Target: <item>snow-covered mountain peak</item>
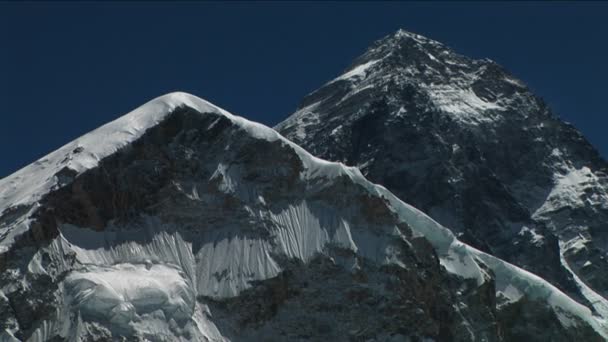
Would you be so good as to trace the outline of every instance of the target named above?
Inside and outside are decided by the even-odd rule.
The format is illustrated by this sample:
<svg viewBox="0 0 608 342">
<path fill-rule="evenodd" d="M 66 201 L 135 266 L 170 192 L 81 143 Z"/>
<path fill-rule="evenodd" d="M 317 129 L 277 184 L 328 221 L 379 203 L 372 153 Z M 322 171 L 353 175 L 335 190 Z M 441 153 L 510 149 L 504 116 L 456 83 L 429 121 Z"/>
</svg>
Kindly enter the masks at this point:
<svg viewBox="0 0 608 342">
<path fill-rule="evenodd" d="M 399 78 L 403 81 L 408 80 L 428 84 L 445 83 L 443 84 L 454 83 L 461 85 L 466 80 L 474 81 L 480 78 L 491 76 L 499 81 L 504 79 L 514 85 L 525 87 L 523 83 L 517 80 L 498 64 L 489 58 L 475 59 L 464 56 L 442 43 L 418 34 L 402 30 L 398 30 L 395 34 L 389 35 L 373 43 L 362 55 L 355 59 L 346 73 L 365 65 L 375 64 L 375 69 L 378 73 L 380 78 Z M 338 79 L 344 79 L 349 78 L 342 76 Z"/>
<path fill-rule="evenodd" d="M 410 31 L 408 31 L 404 29 L 399 29 L 395 32 L 394 37 L 398 38 L 403 37 L 411 37 L 419 39 L 426 39 L 426 37 L 422 36 Z"/>
<path fill-rule="evenodd" d="M 425 120 L 426 113 L 435 112 L 439 118 L 469 127 L 499 125 L 505 122 L 525 118 L 529 111 L 534 111 L 543 104 L 532 96 L 524 84 L 499 65 L 488 59 L 477 60 L 458 54 L 443 44 L 416 34 L 404 31 L 399 31 L 376 42 L 352 63 L 344 73 L 305 97 L 296 113 L 276 127 L 284 133 L 292 128 L 298 134 L 289 137 L 298 143 L 306 134 L 307 126 L 316 123 L 330 123 L 323 126 L 328 130 L 322 134 L 338 134 L 341 123 L 359 120 L 365 109 L 379 102 L 385 102 L 393 107 L 389 116 L 391 121 L 408 120 Z M 417 103 L 416 108 L 409 108 L 398 106 L 400 99 L 405 96 Z M 349 107 L 349 111 L 340 111 L 340 117 L 336 116 L 337 112 L 330 109 L 356 102 L 358 107 Z M 527 109 L 520 111 L 507 110 L 515 105 Z"/>
<path fill-rule="evenodd" d="M 457 53 L 442 43 L 421 35 L 403 30 L 399 30 L 395 34 L 389 35 L 375 42 L 371 46 L 355 63 L 360 59 L 370 58 L 377 59 L 388 59 L 390 67 L 402 67 L 415 65 L 420 66 L 429 63 L 437 65 L 439 63 L 447 67 L 459 64 L 454 59 L 469 63 L 478 64 L 482 62 L 473 60 Z"/>
<path fill-rule="evenodd" d="M 184 92 L 174 92 L 156 98 L 111 122 L 96 129 L 80 137 L 33 163 L 0 180 L 0 213 L 8 207 L 27 204 L 36 199 L 29 196 L 42 193 L 61 182 L 54 175 L 64 168 L 74 171 L 74 176 L 90 168 L 95 167 L 100 160 L 108 156 L 137 139 L 148 129 L 158 124 L 177 108 L 183 106 L 191 107 L 202 113 L 215 113 L 225 115 L 232 119 L 236 118 L 224 110 L 202 99 Z M 37 182 L 30 181 L 35 178 Z"/>
<path fill-rule="evenodd" d="M 0 190 L 11 199 L 0 218 L 0 298 L 1 340 L 112 340 L 121 337 L 159 341 L 178 340 L 222 341 L 229 340 L 267 340 L 269 336 L 298 341 L 321 335 L 326 340 L 374 338 L 378 340 L 431 338 L 439 340 L 500 340 L 501 329 L 542 324 L 535 318 L 524 322 L 517 316 L 498 317 L 497 306 L 542 312 L 542 323 L 554 326 L 545 336 L 599 339 L 606 336 L 604 300 L 598 297 L 596 314 L 540 278 L 459 241 L 452 232 L 383 188 L 368 181 L 357 168 L 318 159 L 270 128 L 230 114 L 192 95 L 174 93 L 158 98 L 48 155 L 46 163 L 37 162 L 18 172 Z M 367 321 L 365 332 L 358 330 Z M 338 322 L 330 327 L 323 322 Z"/>
<path fill-rule="evenodd" d="M 278 134 L 271 130 L 265 130 L 258 124 L 233 115 L 226 111 L 196 96 L 183 92 L 173 92 L 158 97 L 113 121 L 85 134 L 33 163 L 0 180 L 0 215 L 9 215 L 13 212 L 18 212 L 26 210 L 32 211 L 36 209 L 36 202 L 48 193 L 71 183 L 71 181 L 84 172 L 97 166 L 101 160 L 110 156 L 138 139 L 147 131 L 165 120 L 179 107 L 189 107 L 203 115 L 210 113 L 221 115 L 241 126 L 255 136 L 261 136 L 271 140 L 277 139 Z M 0 252 L 5 251 L 19 234 L 23 233 L 23 229 L 15 229 L 1 233 Z"/>
<path fill-rule="evenodd" d="M 392 35 L 387 36 L 385 39 L 380 41 L 380 44 L 386 44 L 387 42 L 392 41 L 391 44 L 397 44 L 407 40 L 412 40 L 419 44 L 417 46 L 421 48 L 429 45 L 437 47 L 441 47 L 445 46 L 441 42 L 434 40 L 422 35 L 402 29 L 400 29 Z"/>
<path fill-rule="evenodd" d="M 415 205 L 477 247 L 507 259 L 545 278 L 589 307 L 599 298 L 608 296 L 608 263 L 606 259 L 608 164 L 575 128 L 552 114 L 550 108 L 523 83 L 498 64 L 488 59 L 477 60 L 460 55 L 442 44 L 428 41 L 409 33 L 397 33 L 377 41 L 353 63 L 354 68 L 304 98 L 299 109 L 276 127 L 281 133 L 317 156 L 358 166 L 366 177 L 385 186 L 403 199 Z"/>
<path fill-rule="evenodd" d="M 362 69 L 366 69 L 370 66 L 378 63 L 378 67 L 382 65 L 383 69 L 390 68 L 403 67 L 412 63 L 421 63 L 421 58 L 411 58 L 414 56 L 419 57 L 418 54 L 423 54 L 432 60 L 438 60 L 429 52 L 441 49 L 445 51 L 450 51 L 444 45 L 438 42 L 417 34 L 403 30 L 399 30 L 395 33 L 387 36 L 377 41 L 359 57 L 355 60 L 343 75 L 337 79 L 348 79 L 350 76 L 360 74 Z"/>
</svg>

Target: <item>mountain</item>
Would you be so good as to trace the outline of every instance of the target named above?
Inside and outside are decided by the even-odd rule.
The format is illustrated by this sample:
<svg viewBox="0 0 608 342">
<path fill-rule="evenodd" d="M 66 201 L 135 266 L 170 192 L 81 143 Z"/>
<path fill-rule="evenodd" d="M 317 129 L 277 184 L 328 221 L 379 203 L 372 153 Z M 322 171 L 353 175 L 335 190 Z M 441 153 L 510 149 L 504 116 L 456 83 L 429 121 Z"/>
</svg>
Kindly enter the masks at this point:
<svg viewBox="0 0 608 342">
<path fill-rule="evenodd" d="M 595 298 L 608 296 L 608 164 L 573 125 L 561 121 L 539 97 L 535 96 L 525 84 L 490 59 L 476 60 L 460 55 L 441 43 L 416 34 L 401 30 L 376 42 L 341 75 L 305 97 L 299 109 L 276 128 L 280 133 L 318 157 L 358 167 L 366 178 L 387 188 L 398 197 L 430 215 L 433 219 L 452 230 L 462 241 L 539 275 L 587 306 L 599 310 Z"/>
<path fill-rule="evenodd" d="M 499 341 L 503 340 L 602 341 L 608 337 L 605 312 L 590 310 L 539 277 L 457 240 L 452 232 L 384 188 L 367 181 L 357 168 L 318 159 L 269 128 L 237 117 L 195 96 L 174 92 L 150 101 L 132 112 L 81 137 L 0 181 L 0 341 L 65 341 L 145 340 L 150 341 L 293 341 L 324 340 L 351 341 Z M 607 305 L 600 296 L 596 305 Z"/>
</svg>

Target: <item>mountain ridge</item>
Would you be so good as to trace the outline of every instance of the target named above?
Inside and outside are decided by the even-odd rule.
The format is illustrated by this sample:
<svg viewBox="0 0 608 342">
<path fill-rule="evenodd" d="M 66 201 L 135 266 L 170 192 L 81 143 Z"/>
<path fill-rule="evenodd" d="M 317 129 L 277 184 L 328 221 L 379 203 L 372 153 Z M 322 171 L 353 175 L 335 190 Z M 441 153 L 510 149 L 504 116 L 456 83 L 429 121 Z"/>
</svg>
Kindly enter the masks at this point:
<svg viewBox="0 0 608 342">
<path fill-rule="evenodd" d="M 12 204 L 36 203 L 31 212 L 17 210 L 10 219 L 2 217 L 3 231 L 26 223 L 20 242 L 7 244 L 1 264 L 2 340 L 107 339 L 119 336 L 155 340 L 247 340 L 273 337 L 303 340 L 317 335 L 337 339 L 373 337 L 383 339 L 424 338 L 464 340 L 479 339 L 501 340 L 500 328 L 514 332 L 544 322 L 555 328 L 544 333 L 557 338 L 583 337 L 598 340 L 607 334 L 603 319 L 540 278 L 459 242 L 451 232 L 383 188 L 367 181 L 357 169 L 318 159 L 271 129 L 231 115 L 188 94 L 176 93 L 154 100 L 136 110 L 150 123 L 135 140 L 110 140 L 111 153 L 91 164 L 78 163 L 79 159 L 48 158 L 58 161 L 50 184 L 48 193 L 33 197 L 13 196 Z M 504 309 L 497 313 L 496 295 L 503 309 L 520 306 L 543 313 L 524 322 Z M 85 143 L 87 135 L 64 147 L 68 151 L 81 147 L 77 154 L 92 153 L 109 147 Z M 374 311 L 378 324 L 369 322 L 364 332 L 355 328 Z M 369 299 L 364 305 L 342 300 L 342 295 Z M 316 317 L 334 317 L 341 324 L 325 326 Z M 316 287 L 333 289 L 332 279 L 339 279 L 338 289 L 325 294 Z M 308 324 L 289 325 L 292 315 Z M 75 160 L 73 172 L 64 171 Z M 98 130 L 90 140 L 98 143 Z"/>
<path fill-rule="evenodd" d="M 544 277 L 582 302 L 590 303 L 580 292 L 588 284 L 605 297 L 608 289 L 605 275 L 607 270 L 603 235 L 608 204 L 606 174 L 608 164 L 579 131 L 554 115 L 544 101 L 531 93 L 528 87 L 502 67 L 488 59 L 476 60 L 463 56 L 442 44 L 401 30 L 377 41 L 355 61 L 346 72 L 305 97 L 299 109 L 274 128 L 318 157 L 358 166 L 368 179 L 385 186 L 399 197 L 414 204 L 476 247 L 506 259 Z"/>
<path fill-rule="evenodd" d="M 341 75 L 306 97 L 300 109 L 275 130 L 233 115 L 193 95 L 177 92 L 158 97 L 116 120 L 77 139 L 0 181 L 0 341 L 93 340 L 125 339 L 162 341 L 349 340 L 452 340 L 456 341 L 575 340 L 599 341 L 608 339 L 608 302 L 602 294 L 602 218 L 608 208 L 606 164 L 579 132 L 555 118 L 548 106 L 493 61 L 471 59 L 448 50 L 443 44 L 400 30 L 372 47 Z"/>
</svg>

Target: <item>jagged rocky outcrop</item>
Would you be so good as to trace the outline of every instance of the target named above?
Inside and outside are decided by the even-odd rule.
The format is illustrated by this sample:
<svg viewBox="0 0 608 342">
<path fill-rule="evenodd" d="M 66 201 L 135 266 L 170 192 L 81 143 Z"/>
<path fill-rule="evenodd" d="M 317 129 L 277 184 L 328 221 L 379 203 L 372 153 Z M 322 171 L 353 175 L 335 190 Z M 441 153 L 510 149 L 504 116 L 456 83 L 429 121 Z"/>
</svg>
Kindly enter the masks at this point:
<svg viewBox="0 0 608 342">
<path fill-rule="evenodd" d="M 541 276 L 592 309 L 597 296 L 608 296 L 608 243 L 608 164 L 577 130 L 554 115 L 545 103 L 520 81 L 499 65 L 489 59 L 477 60 L 462 56 L 440 43 L 416 34 L 401 30 L 376 42 L 343 74 L 305 97 L 299 109 L 275 128 L 282 134 L 318 157 L 359 167 L 364 175 L 373 182 L 383 185 L 400 198 L 425 212 L 458 235 L 463 241 Z M 608 310 L 596 305 L 595 310 Z"/>
<path fill-rule="evenodd" d="M 416 209 L 400 201 L 384 188 L 368 182 L 357 169 L 317 159 L 269 128 L 238 118 L 196 97 L 175 92 L 152 101 L 121 118 L 82 137 L 0 181 L 2 222 L 0 248 L 0 341 L 39 341 L 58 340 L 81 341 L 130 340 L 174 341 L 319 340 L 410 340 L 499 341 L 521 336 L 530 340 L 603 340 L 608 334 L 602 318 L 538 277 L 458 241 L 451 232 Z M 542 331 L 544 324 L 554 329 Z"/>
</svg>

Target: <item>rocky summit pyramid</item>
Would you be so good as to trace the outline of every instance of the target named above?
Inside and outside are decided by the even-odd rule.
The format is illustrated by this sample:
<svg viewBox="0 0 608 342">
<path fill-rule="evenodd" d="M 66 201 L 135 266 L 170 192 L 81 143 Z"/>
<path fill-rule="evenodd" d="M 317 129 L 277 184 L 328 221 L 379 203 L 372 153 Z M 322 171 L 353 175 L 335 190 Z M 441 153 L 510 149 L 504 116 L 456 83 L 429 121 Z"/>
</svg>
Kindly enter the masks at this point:
<svg viewBox="0 0 608 342">
<path fill-rule="evenodd" d="M 499 65 L 488 59 L 477 60 L 460 55 L 441 43 L 416 34 L 401 30 L 376 42 L 341 75 L 305 97 L 299 109 L 276 128 L 280 133 L 318 157 L 358 167 L 366 178 L 387 188 L 398 197 L 430 215 L 433 219 L 452 230 L 462 241 L 517 265 L 542 277 L 593 310 L 607 312 L 604 299 L 608 294 L 608 164 L 576 129 L 553 114 L 546 104 L 523 83 Z"/>
<path fill-rule="evenodd" d="M 172 93 L 152 100 L 128 114 L 77 139 L 0 181 L 0 341 L 512 341 L 605 341 L 608 337 L 606 300 L 585 284 L 581 270 L 558 258 L 559 269 L 531 252 L 536 245 L 546 254 L 573 249 L 561 234 L 574 228 L 560 228 L 547 224 L 560 200 L 551 201 L 522 227 L 510 220 L 521 247 L 511 260 L 541 275 L 545 264 L 549 281 L 488 253 L 506 254 L 506 249 L 482 241 L 493 226 L 480 230 L 458 226 L 458 212 L 439 217 L 434 209 L 429 213 L 461 235 L 462 241 L 449 229 L 406 202 L 417 199 L 370 182 L 357 168 L 319 159 L 270 128 L 233 115 L 197 97 L 183 93 Z M 475 112 L 451 117 L 447 108 L 469 111 L 463 103 L 435 102 L 422 88 L 443 86 L 438 82 L 405 82 L 407 47 L 404 43 L 442 45 L 402 32 L 378 44 L 346 73 L 309 98 L 302 110 L 279 128 L 321 156 L 359 166 L 370 178 L 375 159 L 361 165 L 353 161 L 377 144 L 375 151 L 404 148 L 392 164 L 386 161 L 386 173 L 403 170 L 393 175 L 418 190 L 412 193 L 432 199 L 443 191 L 443 184 L 430 176 L 428 186 L 404 172 L 424 176 L 425 159 L 445 157 L 448 153 L 426 134 L 428 127 L 457 135 L 462 126 L 487 128 Z M 480 198 L 496 201 L 495 212 L 514 199 L 490 195 L 489 184 L 508 192 L 504 185 L 479 171 L 487 157 L 463 144 L 452 151 L 471 166 L 460 175 L 469 180 L 467 171 L 476 172 Z M 484 99 L 465 89 L 464 93 L 500 120 L 508 98 Z M 306 143 L 325 121 L 327 147 Z M 366 85 L 391 57 L 397 57 L 392 72 Z M 511 101 L 535 101 L 515 79 L 508 79 L 523 94 L 512 96 Z M 586 146 L 577 132 L 565 125 L 563 136 Z M 451 63 L 481 65 L 454 54 Z M 444 83 L 444 98 L 458 98 L 459 88 L 449 91 Z M 486 206 L 467 208 L 486 218 Z M 572 151 L 560 148 L 561 157 L 593 150 Z M 410 145 L 400 134 L 417 132 Z M 417 122 L 412 128 L 403 127 L 396 119 Z M 403 88 L 398 98 L 391 99 L 393 86 Z M 513 204 L 523 219 L 527 207 Z M 585 169 L 601 181 L 592 164 Z M 397 115 L 388 109 L 400 100 Z M 495 226 L 511 217 L 496 216 Z M 571 176 L 569 186 L 579 189 Z M 576 163 L 570 172 L 584 168 Z M 428 52 L 435 59 L 447 57 Z M 389 56 L 383 61 L 371 56 Z"/>
</svg>

